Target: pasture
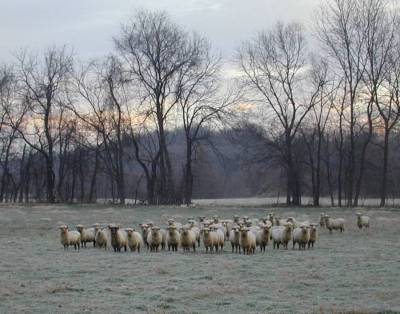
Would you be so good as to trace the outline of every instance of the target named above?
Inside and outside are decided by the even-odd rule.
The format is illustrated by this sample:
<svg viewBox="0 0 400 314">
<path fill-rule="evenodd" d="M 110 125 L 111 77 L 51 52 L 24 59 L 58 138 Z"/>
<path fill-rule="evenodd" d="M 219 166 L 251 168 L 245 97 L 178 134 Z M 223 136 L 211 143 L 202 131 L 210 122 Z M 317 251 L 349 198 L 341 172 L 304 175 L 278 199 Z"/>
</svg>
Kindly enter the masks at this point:
<svg viewBox="0 0 400 314">
<path fill-rule="evenodd" d="M 381 210 L 369 208 L 364 211 L 372 218 L 370 230 L 357 230 L 355 210 L 332 208 L 274 208 L 273 211 L 283 217 L 293 216 L 299 219 L 318 222 L 321 210 L 333 217 L 343 217 L 347 221 L 345 233 L 334 232 L 331 236 L 326 229 L 319 229 L 319 238 L 314 249 L 303 251 L 288 249 L 273 250 L 270 244 L 265 253 L 260 253 L 258 248 L 255 255 L 232 254 L 229 242 L 225 243 L 224 252 L 216 254 L 206 254 L 203 246 L 194 253 L 173 252 L 149 253 L 145 249 L 140 254 L 128 252 L 118 253 L 96 249 L 89 245 L 87 249 L 63 251 L 57 226 L 65 222 L 72 230 L 77 223 L 89 224 L 118 222 L 127 228 L 151 220 L 163 227 L 169 217 L 174 217 L 176 221 L 185 221 L 189 217 L 218 215 L 222 218 L 232 218 L 233 214 L 260 217 L 273 210 L 255 206 L 249 207 L 205 205 L 191 208 L 175 207 L 111 207 L 104 205 L 41 205 L 23 206 L 2 204 L 0 208 L 0 313 L 82 313 L 86 312 L 109 313 L 125 312 L 136 313 L 214 313 L 218 312 L 241 313 L 332 313 L 353 312 L 357 313 L 400 312 L 400 212 L 396 209 Z"/>
</svg>

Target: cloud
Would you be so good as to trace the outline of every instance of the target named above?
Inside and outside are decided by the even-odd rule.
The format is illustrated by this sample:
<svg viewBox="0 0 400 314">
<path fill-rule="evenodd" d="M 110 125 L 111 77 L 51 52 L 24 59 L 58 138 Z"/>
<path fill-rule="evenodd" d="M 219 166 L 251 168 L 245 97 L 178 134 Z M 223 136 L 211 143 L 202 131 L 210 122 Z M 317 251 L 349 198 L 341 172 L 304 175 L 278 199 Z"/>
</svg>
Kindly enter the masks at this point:
<svg viewBox="0 0 400 314">
<path fill-rule="evenodd" d="M 0 60 L 10 60 L 10 53 L 22 47 L 27 47 L 38 50 L 44 49 L 53 44 L 67 44 L 74 47 L 75 52 L 84 58 L 92 56 L 96 57 L 107 54 L 113 49 L 111 37 L 118 32 L 120 24 L 133 14 L 137 8 L 146 8 L 152 10 L 164 10 L 171 14 L 172 18 L 189 30 L 195 30 L 199 33 L 209 38 L 216 50 L 220 51 L 225 58 L 230 58 L 241 41 L 250 37 L 259 29 L 267 28 L 278 20 L 298 20 L 307 22 L 314 7 L 318 4 L 320 0 L 250 0 L 246 1 L 238 0 L 88 0 L 71 0 L 67 1 L 47 0 L 13 0 L 2 6 L 0 13 L 0 18 L 2 25 L 0 29 Z"/>
</svg>

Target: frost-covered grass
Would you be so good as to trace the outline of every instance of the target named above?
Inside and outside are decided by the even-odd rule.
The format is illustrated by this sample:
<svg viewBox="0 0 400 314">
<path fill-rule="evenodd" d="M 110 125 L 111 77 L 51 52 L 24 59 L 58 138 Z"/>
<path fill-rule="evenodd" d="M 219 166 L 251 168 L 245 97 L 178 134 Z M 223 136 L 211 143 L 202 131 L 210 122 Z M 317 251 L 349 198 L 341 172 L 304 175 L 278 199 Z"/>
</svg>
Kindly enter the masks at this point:
<svg viewBox="0 0 400 314">
<path fill-rule="evenodd" d="M 214 205 L 193 208 L 171 207 L 142 207 L 128 208 L 97 206 L 38 205 L 29 207 L 1 205 L 0 213 L 0 313 L 36 312 L 45 313 L 79 313 L 86 312 L 109 313 L 125 312 L 136 313 L 212 313 L 219 312 L 242 313 L 340 313 L 344 312 L 371 313 L 382 311 L 400 311 L 400 212 L 394 209 L 379 210 L 370 208 L 366 211 L 372 218 L 370 231 L 361 231 L 356 228 L 354 211 L 341 209 L 322 209 L 333 217 L 341 216 L 347 219 L 347 227 L 344 234 L 336 233 L 329 235 L 326 230 L 320 230 L 320 240 L 314 249 L 309 251 L 287 250 L 274 251 L 270 246 L 266 253 L 247 256 L 232 254 L 228 242 L 222 254 L 206 254 L 202 247 L 195 253 L 116 253 L 90 248 L 76 252 L 72 249 L 64 251 L 59 241 L 58 225 L 64 222 L 72 226 L 78 223 L 116 222 L 128 227 L 149 220 L 162 225 L 168 217 L 174 216 L 177 221 L 193 216 L 217 214 L 227 218 L 235 214 L 259 217 L 266 213 L 263 208 Z M 294 216 L 301 220 L 317 221 L 321 210 L 313 208 L 280 208 L 273 210 L 283 217 Z"/>
</svg>

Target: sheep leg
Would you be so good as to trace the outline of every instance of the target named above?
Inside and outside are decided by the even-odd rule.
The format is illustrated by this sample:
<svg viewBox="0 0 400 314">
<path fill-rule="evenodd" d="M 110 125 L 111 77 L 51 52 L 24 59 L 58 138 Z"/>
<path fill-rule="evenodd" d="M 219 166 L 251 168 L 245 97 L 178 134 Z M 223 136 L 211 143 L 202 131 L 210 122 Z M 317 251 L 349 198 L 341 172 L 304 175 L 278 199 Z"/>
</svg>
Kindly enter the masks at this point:
<svg viewBox="0 0 400 314">
<path fill-rule="evenodd" d="M 193 250 L 195 253 L 196 249 L 196 244 L 194 242 L 193 246 Z"/>
</svg>

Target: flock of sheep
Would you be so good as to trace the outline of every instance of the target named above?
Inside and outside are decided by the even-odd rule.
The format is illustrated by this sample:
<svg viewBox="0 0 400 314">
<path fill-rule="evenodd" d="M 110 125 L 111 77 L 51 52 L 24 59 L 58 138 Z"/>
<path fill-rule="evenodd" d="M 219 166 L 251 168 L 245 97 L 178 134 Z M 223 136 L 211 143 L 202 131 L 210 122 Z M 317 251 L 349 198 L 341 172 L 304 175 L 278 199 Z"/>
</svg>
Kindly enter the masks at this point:
<svg viewBox="0 0 400 314">
<path fill-rule="evenodd" d="M 68 226 L 64 225 L 60 226 L 61 234 L 61 243 L 66 250 L 70 245 L 77 249 L 89 243 L 93 242 L 94 247 L 107 249 L 112 247 L 115 252 L 120 252 L 123 248 L 126 252 L 128 247 L 133 251 L 139 252 L 144 246 L 153 253 L 160 250 L 178 251 L 179 246 L 185 251 L 196 250 L 202 241 L 206 251 L 214 252 L 223 251 L 225 242 L 230 241 L 232 252 L 248 254 L 254 254 L 257 246 L 264 252 L 271 239 L 275 250 L 281 246 L 287 250 L 290 240 L 295 249 L 297 243 L 299 249 L 312 248 L 317 240 L 317 230 L 318 224 L 307 221 L 301 222 L 292 217 L 282 219 L 271 212 L 266 218 L 256 219 L 250 219 L 246 216 L 241 218 L 236 215 L 231 219 L 221 219 L 215 215 L 211 220 L 201 216 L 197 222 L 194 218 L 188 218 L 186 225 L 169 219 L 166 227 L 162 229 L 151 222 L 140 224 L 141 233 L 132 228 L 123 228 L 119 225 L 111 224 L 104 226 L 97 224 L 89 228 L 82 225 L 76 225 L 77 231 L 69 231 Z M 320 217 L 319 227 L 327 227 L 331 234 L 334 229 L 344 232 L 345 221 L 342 217 L 334 219 L 323 213 Z M 357 225 L 360 229 L 369 227 L 369 217 L 357 212 Z"/>
</svg>

